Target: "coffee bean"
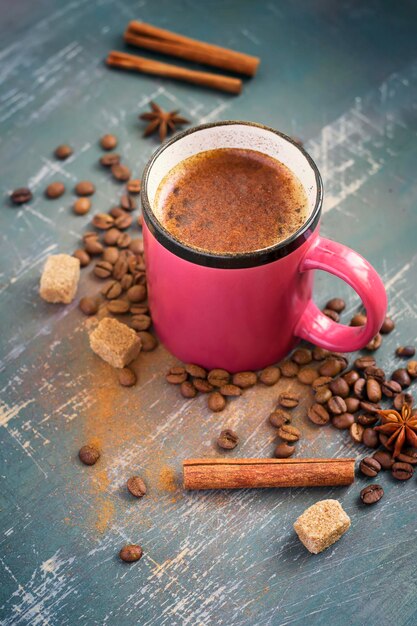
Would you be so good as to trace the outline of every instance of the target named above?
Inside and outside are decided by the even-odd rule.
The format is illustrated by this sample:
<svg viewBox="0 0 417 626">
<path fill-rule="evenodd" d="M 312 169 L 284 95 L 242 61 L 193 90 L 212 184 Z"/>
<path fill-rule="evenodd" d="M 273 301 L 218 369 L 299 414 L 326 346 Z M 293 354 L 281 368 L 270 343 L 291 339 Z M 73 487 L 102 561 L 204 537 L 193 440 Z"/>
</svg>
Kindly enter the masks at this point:
<svg viewBox="0 0 417 626">
<path fill-rule="evenodd" d="M 330 416 L 328 412 L 325 407 L 318 403 L 314 403 L 308 410 L 308 417 L 312 423 L 320 426 L 328 423 L 330 419 Z"/>
<path fill-rule="evenodd" d="M 141 331 L 137 333 L 139 337 L 141 340 L 142 346 L 142 350 L 143 352 L 147 352 L 152 351 L 157 347 L 158 343 L 155 337 L 150 333 L 146 331 Z"/>
<path fill-rule="evenodd" d="M 278 403 L 285 408 L 293 408 L 299 405 L 299 396 L 296 394 L 289 392 L 285 392 L 280 394 L 278 399 Z"/>
<path fill-rule="evenodd" d="M 382 384 L 385 380 L 385 374 L 384 370 L 375 366 L 368 366 L 364 371 L 364 376 L 366 380 L 370 379 L 374 379 L 379 382 L 378 383 Z"/>
<path fill-rule="evenodd" d="M 103 245 L 100 242 L 96 237 L 89 237 L 85 242 L 85 250 L 91 255 L 99 255 L 103 253 L 104 249 Z"/>
<path fill-rule="evenodd" d="M 255 385 L 257 381 L 257 376 L 255 372 L 248 371 L 246 372 L 239 372 L 233 375 L 232 380 L 233 384 L 243 389 L 251 387 Z"/>
<path fill-rule="evenodd" d="M 126 188 L 129 193 L 139 194 L 141 189 L 141 181 L 138 179 L 132 179 L 127 182 Z"/>
<path fill-rule="evenodd" d="M 127 482 L 127 488 L 130 493 L 135 497 L 140 498 L 146 494 L 147 490 L 145 483 L 141 477 L 136 475 L 129 478 Z"/>
<path fill-rule="evenodd" d="M 404 404 L 408 404 L 411 407 L 413 403 L 413 397 L 410 393 L 406 393 L 402 392 L 402 393 L 397 394 L 394 398 L 393 402 L 394 406 L 397 411 L 401 411 L 402 408 Z"/>
<path fill-rule="evenodd" d="M 312 354 L 311 350 L 304 348 L 297 348 L 291 356 L 292 361 L 293 361 L 299 365 L 305 365 L 311 362 L 313 357 L 312 358 Z"/>
<path fill-rule="evenodd" d="M 407 345 L 409 346 L 401 346 L 396 349 L 396 355 L 400 357 L 404 357 L 407 358 L 411 357 L 415 355 L 415 348 L 412 346 Z"/>
<path fill-rule="evenodd" d="M 151 317 L 145 314 L 139 314 L 141 315 L 136 315 L 132 316 L 131 321 L 131 327 L 137 331 L 145 331 L 149 329 L 151 327 L 152 323 Z"/>
<path fill-rule="evenodd" d="M 95 266 L 93 271 L 95 275 L 96 276 L 100 278 L 108 278 L 112 273 L 113 268 L 112 264 L 105 261 L 98 261 Z"/>
<path fill-rule="evenodd" d="M 322 388 L 328 388 L 328 385 L 332 382 L 332 378 L 328 376 L 320 376 L 314 380 L 312 384 L 312 390 L 317 391 Z"/>
<path fill-rule="evenodd" d="M 407 387 L 411 384 L 411 380 L 409 375 L 406 369 L 404 368 L 400 368 L 395 370 L 392 374 L 391 378 L 396 382 L 403 388 Z"/>
<path fill-rule="evenodd" d="M 332 425 L 336 428 L 342 430 L 349 429 L 354 422 L 354 416 L 347 412 L 341 414 L 333 415 L 332 420 Z"/>
<path fill-rule="evenodd" d="M 366 391 L 368 399 L 373 403 L 377 403 L 381 400 L 382 394 L 381 387 L 377 380 L 372 378 L 368 378 L 366 385 Z"/>
<path fill-rule="evenodd" d="M 98 235 L 96 231 L 87 231 L 82 235 L 82 239 L 84 243 L 91 239 L 97 240 L 98 239 Z"/>
<path fill-rule="evenodd" d="M 362 326 L 366 324 L 367 320 L 366 315 L 362 314 L 363 313 L 359 313 L 355 315 L 351 318 L 350 325 L 355 327 L 358 326 Z"/>
<path fill-rule="evenodd" d="M 346 305 L 344 300 L 336 297 L 337 298 L 333 298 L 327 302 L 326 307 L 326 309 L 330 309 L 338 313 L 342 312 L 345 309 Z"/>
<path fill-rule="evenodd" d="M 380 332 L 383 334 L 387 334 L 391 332 L 395 327 L 395 323 L 394 322 L 391 318 L 387 317 L 386 317 L 381 327 Z"/>
<path fill-rule="evenodd" d="M 143 555 L 142 547 L 138 545 L 131 544 L 125 546 L 120 550 L 119 555 L 120 559 L 125 562 L 131 563 L 140 560 Z"/>
<path fill-rule="evenodd" d="M 193 383 L 195 387 L 199 392 L 203 393 L 207 393 L 212 392 L 214 388 L 206 379 L 194 378 Z"/>
<path fill-rule="evenodd" d="M 399 480 L 407 480 L 411 478 L 414 472 L 414 468 L 411 464 L 397 461 L 393 464 L 391 469 L 393 477 Z"/>
<path fill-rule="evenodd" d="M 407 463 L 408 463 L 412 465 L 416 465 L 417 463 L 417 449 L 415 448 L 404 448 L 395 460 Z"/>
<path fill-rule="evenodd" d="M 93 183 L 89 181 L 80 181 L 75 187 L 75 191 L 76 195 L 81 196 L 89 196 L 94 194 L 95 192 L 95 187 Z"/>
<path fill-rule="evenodd" d="M 297 377 L 299 381 L 303 384 L 308 385 L 312 385 L 312 384 L 319 376 L 317 372 L 314 368 L 308 367 L 304 367 L 298 372 Z"/>
<path fill-rule="evenodd" d="M 275 448 L 274 452 L 274 456 L 277 458 L 287 458 L 291 456 L 292 456 L 295 451 L 295 447 L 290 445 L 285 442 L 283 442 L 278 444 Z"/>
<path fill-rule="evenodd" d="M 15 189 L 10 195 L 10 198 L 13 204 L 20 205 L 29 202 L 32 198 L 32 191 L 25 187 Z"/>
<path fill-rule="evenodd" d="M 117 246 L 122 249 L 128 248 L 131 242 L 131 238 L 129 234 L 127 233 L 121 233 L 121 234 L 117 240 Z M 136 266 L 136 261 L 134 261 L 134 262 Z"/>
<path fill-rule="evenodd" d="M 94 315 L 98 312 L 99 303 L 97 298 L 89 297 L 86 296 L 81 298 L 79 302 L 79 307 L 82 312 L 87 316 Z"/>
<path fill-rule="evenodd" d="M 184 367 L 180 366 L 174 366 L 169 369 L 166 375 L 166 379 L 169 383 L 174 384 L 180 384 L 187 379 L 187 374 Z"/>
<path fill-rule="evenodd" d="M 79 198 L 75 201 L 73 205 L 73 209 L 74 213 L 78 215 L 82 215 L 87 214 L 91 207 L 91 202 L 88 198 L 84 197 L 83 198 Z"/>
<path fill-rule="evenodd" d="M 119 165 L 121 158 L 119 154 L 115 153 L 104 154 L 100 159 L 100 164 L 105 167 L 111 167 L 114 165 Z"/>
<path fill-rule="evenodd" d="M 132 219 L 131 215 L 127 214 L 123 214 L 125 215 L 121 215 L 115 219 L 115 225 L 118 229 L 123 230 L 124 230 L 130 227 L 132 223 Z"/>
<path fill-rule="evenodd" d="M 147 293 L 146 288 L 144 285 L 135 285 L 131 287 L 130 287 L 127 292 L 127 297 L 130 302 L 135 303 L 143 302 L 146 298 Z"/>
<path fill-rule="evenodd" d="M 378 412 L 381 408 L 379 404 L 365 401 L 361 400 L 360 403 L 360 408 L 364 411 L 370 413 L 374 413 Z"/>
<path fill-rule="evenodd" d="M 290 424 L 284 424 L 277 430 L 277 434 L 283 441 L 290 442 L 295 442 L 299 440 L 301 436 L 301 432 L 295 427 Z"/>
<path fill-rule="evenodd" d="M 238 444 L 239 438 L 236 432 L 230 429 L 226 429 L 221 431 L 220 435 L 217 440 L 217 444 L 221 449 L 230 450 L 235 448 Z"/>
<path fill-rule="evenodd" d="M 340 415 L 346 412 L 347 409 L 346 404 L 343 398 L 339 396 L 334 396 L 328 401 L 327 406 L 330 412 L 334 415 Z"/>
<path fill-rule="evenodd" d="M 130 387 L 135 385 L 137 381 L 137 377 L 134 371 L 127 367 L 123 367 L 125 368 L 120 369 L 118 373 L 118 376 L 119 384 L 126 387 Z"/>
<path fill-rule="evenodd" d="M 360 491 L 360 497 L 363 503 L 367 505 L 371 505 L 376 503 L 383 497 L 384 493 L 383 489 L 380 485 L 376 484 L 372 484 L 367 486 Z"/>
<path fill-rule="evenodd" d="M 319 372 L 321 376 L 328 376 L 333 377 L 338 375 L 344 369 L 343 364 L 340 360 L 331 357 L 331 358 L 326 359 L 320 367 Z"/>
<path fill-rule="evenodd" d="M 356 371 L 355 370 L 351 370 L 347 372 L 342 376 L 349 386 L 350 387 L 352 387 L 356 381 L 360 378 L 360 374 Z"/>
<path fill-rule="evenodd" d="M 330 353 L 328 350 L 316 346 L 313 350 L 313 359 L 316 361 L 321 361 L 328 357 Z"/>
<path fill-rule="evenodd" d="M 104 233 L 103 240 L 106 245 L 113 246 L 117 244 L 117 241 L 121 233 L 117 228 L 113 227 L 108 230 Z"/>
<path fill-rule="evenodd" d="M 122 292 L 121 284 L 117 281 L 113 280 L 108 283 L 101 289 L 101 293 L 106 299 L 110 300 L 114 300 L 119 298 Z"/>
<path fill-rule="evenodd" d="M 379 416 L 375 414 L 371 414 L 366 413 L 359 415 L 357 418 L 358 423 L 362 425 L 366 428 L 372 426 L 377 423 L 378 419 L 379 421 Z"/>
<path fill-rule="evenodd" d="M 366 381 L 364 378 L 360 378 L 354 383 L 353 388 L 353 390 L 354 396 L 360 399 L 364 398 L 366 393 Z"/>
<path fill-rule="evenodd" d="M 78 249 L 76 250 L 75 250 L 72 256 L 76 258 L 80 261 L 80 265 L 81 267 L 85 267 L 89 264 L 91 259 L 90 258 L 89 254 L 83 249 Z"/>
<path fill-rule="evenodd" d="M 111 166 L 111 172 L 113 176 L 114 179 L 119 182 L 124 182 L 128 181 L 131 176 L 131 172 L 129 168 L 125 165 L 119 163 Z"/>
<path fill-rule="evenodd" d="M 325 404 L 329 401 L 332 396 L 332 394 L 329 388 L 323 387 L 316 392 L 315 397 L 315 402 L 319 403 L 320 404 Z"/>
<path fill-rule="evenodd" d="M 378 432 L 376 431 L 372 428 L 365 428 L 363 435 L 362 441 L 365 446 L 371 448 L 377 448 L 379 444 L 379 439 Z"/>
<path fill-rule="evenodd" d="M 345 355 L 341 353 L 335 352 L 331 352 L 330 354 L 330 358 L 332 358 L 340 362 L 343 371 L 344 370 L 345 370 L 349 363 L 349 362 Z"/>
<path fill-rule="evenodd" d="M 54 152 L 55 157 L 61 160 L 64 160 L 71 156 L 73 152 L 72 148 L 69 145 L 63 144 L 57 147 Z"/>
<path fill-rule="evenodd" d="M 226 370 L 217 368 L 212 370 L 208 373 L 208 379 L 209 383 L 215 387 L 221 387 L 229 383 L 230 379 L 230 374 Z"/>
<path fill-rule="evenodd" d="M 121 216 L 127 215 L 126 214 L 126 212 L 119 206 L 115 206 L 117 207 L 112 207 L 108 213 L 115 219 Z"/>
<path fill-rule="evenodd" d="M 114 223 L 114 219 L 109 215 L 105 213 L 99 213 L 94 215 L 92 221 L 92 225 L 96 228 L 102 230 L 107 230 L 111 228 L 112 227 Z"/>
<path fill-rule="evenodd" d="M 345 397 L 346 408 L 347 406 L 347 412 L 351 413 L 355 413 L 359 408 L 359 406 L 360 402 L 358 398 L 351 397 L 347 397 L 346 399 Z"/>
<path fill-rule="evenodd" d="M 119 257 L 119 251 L 116 247 L 112 246 L 108 246 L 110 247 L 105 248 L 103 252 L 102 259 L 103 260 L 114 265 L 118 259 Z"/>
<path fill-rule="evenodd" d="M 63 183 L 61 182 L 53 182 L 48 185 L 45 191 L 45 195 L 50 199 L 55 199 L 61 196 L 62 196 L 65 191 L 65 187 Z"/>
<path fill-rule="evenodd" d="M 332 392 L 335 396 L 339 396 L 345 399 L 349 394 L 350 389 L 348 383 L 342 377 L 338 377 L 330 382 L 329 387 Z"/>
<path fill-rule="evenodd" d="M 84 464 L 90 466 L 95 464 L 99 460 L 100 456 L 100 452 L 95 446 L 91 445 L 85 445 L 80 448 L 79 453 L 78 453 L 80 461 Z"/>
<path fill-rule="evenodd" d="M 367 350 L 372 351 L 378 350 L 382 343 L 382 337 L 380 333 L 376 334 L 371 340 L 365 347 Z"/>
<path fill-rule="evenodd" d="M 123 194 L 120 200 L 120 204 L 121 208 L 125 211 L 132 211 L 136 209 L 137 207 L 136 201 L 129 195 L 127 194 Z"/>
<path fill-rule="evenodd" d="M 220 387 L 220 392 L 223 396 L 230 397 L 237 397 L 243 394 L 241 388 L 235 385 L 231 384 L 227 384 Z"/>
<path fill-rule="evenodd" d="M 413 360 L 411 361 L 409 361 L 406 366 L 407 372 L 411 379 L 413 379 L 417 378 L 417 361 Z"/>
<path fill-rule="evenodd" d="M 127 273 L 128 267 L 127 261 L 119 255 L 119 257 L 113 267 L 113 277 L 117 280 L 121 280 L 126 273 Z"/>
<path fill-rule="evenodd" d="M 285 424 L 290 423 L 292 419 L 290 414 L 282 409 L 276 409 L 269 415 L 269 421 L 274 427 L 279 428 Z"/>
<path fill-rule="evenodd" d="M 370 356 L 364 356 L 356 359 L 354 363 L 355 367 L 360 370 L 365 370 L 369 367 L 374 366 L 376 362 L 374 357 Z"/>
<path fill-rule="evenodd" d="M 391 455 L 388 451 L 383 451 L 381 450 L 376 452 L 372 455 L 374 459 L 378 462 L 383 470 L 386 470 L 391 469 L 392 465 L 393 465 L 394 461 Z"/>
<path fill-rule="evenodd" d="M 127 301 L 119 299 L 113 299 L 115 300 L 110 300 L 107 304 L 107 310 L 113 314 L 118 315 L 127 313 L 129 310 L 129 304 Z"/>
<path fill-rule="evenodd" d="M 283 376 L 289 378 L 295 377 L 299 371 L 299 367 L 295 362 L 288 360 L 280 364 L 280 370 Z"/>
<path fill-rule="evenodd" d="M 116 136 L 112 134 L 106 134 L 101 137 L 100 142 L 101 147 L 105 150 L 110 150 L 114 149 L 117 145 L 118 141 Z"/>
<path fill-rule="evenodd" d="M 149 309 L 147 305 L 145 304 L 132 304 L 130 307 L 129 312 L 133 315 L 143 314 L 147 314 L 149 313 Z M 124 281 L 121 281 L 122 290 L 123 289 L 122 282 Z M 127 274 L 124 278 L 127 276 L 128 277 L 130 276 L 128 275 Z"/>
<path fill-rule="evenodd" d="M 381 386 L 381 390 L 383 394 L 387 397 L 391 398 L 401 392 L 401 385 L 395 381 L 384 381 Z"/>
<path fill-rule="evenodd" d="M 259 381 L 267 386 L 272 386 L 276 384 L 280 380 L 281 376 L 281 371 L 279 367 L 274 366 L 270 366 L 263 369 L 259 374 Z"/>
<path fill-rule="evenodd" d="M 223 410 L 225 408 L 226 404 L 226 400 L 218 391 L 214 391 L 209 394 L 208 399 L 208 408 L 214 412 L 219 412 Z"/>
<path fill-rule="evenodd" d="M 197 365 L 193 364 L 186 364 L 185 367 L 186 372 L 191 376 L 195 378 L 200 378 L 204 379 L 207 377 L 207 373 L 205 369 Z"/>
<path fill-rule="evenodd" d="M 338 322 L 340 321 L 340 317 L 338 313 L 332 309 L 324 308 L 322 312 L 323 312 L 324 315 L 332 320 L 337 323 Z"/>
<path fill-rule="evenodd" d="M 135 238 L 134 240 L 133 238 L 129 246 L 129 248 L 135 255 L 143 254 L 144 250 L 143 241 L 141 238 Z"/>
<path fill-rule="evenodd" d="M 380 463 L 373 457 L 367 457 L 363 458 L 360 464 L 360 471 L 366 476 L 370 477 L 374 477 L 378 474 L 381 469 Z"/>
<path fill-rule="evenodd" d="M 197 390 L 191 381 L 184 381 L 180 386 L 180 392 L 183 397 L 187 399 L 189 399 L 194 398 L 197 394 Z"/>
<path fill-rule="evenodd" d="M 364 428 L 361 424 L 355 422 L 353 423 L 352 423 L 349 430 L 351 438 L 355 443 L 361 443 L 363 438 Z"/>
</svg>

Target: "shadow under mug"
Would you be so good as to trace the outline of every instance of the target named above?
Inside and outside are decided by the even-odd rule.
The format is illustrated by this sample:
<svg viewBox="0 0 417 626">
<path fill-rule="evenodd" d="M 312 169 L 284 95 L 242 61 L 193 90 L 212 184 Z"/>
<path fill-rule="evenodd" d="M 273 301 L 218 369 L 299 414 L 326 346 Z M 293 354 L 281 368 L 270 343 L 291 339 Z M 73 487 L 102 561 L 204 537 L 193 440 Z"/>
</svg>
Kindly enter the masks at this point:
<svg viewBox="0 0 417 626">
<path fill-rule="evenodd" d="M 346 246 L 318 236 L 323 194 L 321 177 L 317 167 L 308 153 L 289 137 L 277 131 L 255 123 L 232 121 L 222 121 L 192 128 L 175 136 L 156 151 L 145 168 L 141 196 L 144 219 L 143 231 L 150 307 L 156 332 L 169 351 L 183 362 L 195 363 L 207 368 L 224 368 L 232 372 L 259 369 L 279 361 L 302 339 L 329 350 L 347 352 L 362 349 L 380 329 L 386 312 L 387 298 L 381 279 L 371 265 L 360 255 Z M 183 244 L 165 229 L 158 218 L 158 208 L 154 206 L 156 192 L 163 177 L 179 162 L 199 152 L 219 148 L 243 148 L 257 150 L 281 161 L 295 174 L 304 186 L 309 201 L 309 215 L 302 227 L 287 239 L 273 246 L 250 253 L 222 255 L 199 251 Z M 315 269 L 325 270 L 344 280 L 358 293 L 366 309 L 367 323 L 361 327 L 350 327 L 336 323 L 324 315 L 312 301 L 313 274 Z"/>
</svg>

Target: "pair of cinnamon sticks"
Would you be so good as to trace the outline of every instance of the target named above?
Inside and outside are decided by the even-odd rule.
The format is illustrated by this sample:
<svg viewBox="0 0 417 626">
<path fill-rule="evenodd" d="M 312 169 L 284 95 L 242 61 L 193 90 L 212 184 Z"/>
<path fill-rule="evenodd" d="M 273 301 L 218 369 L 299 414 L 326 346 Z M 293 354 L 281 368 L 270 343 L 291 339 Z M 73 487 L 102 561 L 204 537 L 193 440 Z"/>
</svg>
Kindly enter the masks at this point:
<svg viewBox="0 0 417 626">
<path fill-rule="evenodd" d="M 125 41 L 131 45 L 164 54 L 249 76 L 253 76 L 256 72 L 260 61 L 257 57 L 193 39 L 185 36 L 138 21 L 131 21 L 124 34 Z M 193 70 L 139 56 L 111 50 L 106 60 L 107 64 L 111 66 L 183 81 L 235 94 L 240 93 L 242 88 L 242 79 L 219 74 Z"/>
</svg>

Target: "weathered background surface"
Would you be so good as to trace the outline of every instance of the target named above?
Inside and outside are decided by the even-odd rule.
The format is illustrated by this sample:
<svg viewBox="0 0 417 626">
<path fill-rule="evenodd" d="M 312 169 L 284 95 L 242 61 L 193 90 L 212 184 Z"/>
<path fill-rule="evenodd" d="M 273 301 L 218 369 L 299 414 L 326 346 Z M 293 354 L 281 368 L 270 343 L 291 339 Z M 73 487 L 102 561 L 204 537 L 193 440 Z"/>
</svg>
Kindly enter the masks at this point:
<svg viewBox="0 0 417 626">
<path fill-rule="evenodd" d="M 93 206 L 107 210 L 121 192 L 97 167 L 99 135 L 114 131 L 120 139 L 120 150 L 138 175 L 157 143 L 142 138 L 137 114 L 154 98 L 164 107 L 180 109 L 196 123 L 224 118 L 256 120 L 301 137 L 321 168 L 327 192 L 322 232 L 354 247 L 374 264 L 384 278 L 397 328 L 378 352 L 380 364 L 390 370 L 399 364 L 393 356 L 395 345 L 416 341 L 417 70 L 416 11 L 414 2 L 341 2 L 215 1 L 41 0 L 0 1 L 0 187 L 2 195 L 29 181 L 37 198 L 23 210 L 9 207 L 6 200 L 0 212 L 1 322 L 1 530 L 0 617 L 2 625 L 173 625 L 390 624 L 413 625 L 417 620 L 417 597 L 414 576 L 416 553 L 416 478 L 403 485 L 385 475 L 379 479 L 387 493 L 381 504 L 364 510 L 357 501 L 364 479 L 348 489 L 183 493 L 179 487 L 181 458 L 217 454 L 212 442 L 222 426 L 236 427 L 243 441 L 235 456 L 269 456 L 274 448 L 273 433 L 265 421 L 282 387 L 251 390 L 219 416 L 208 413 L 203 397 L 185 403 L 160 375 L 175 360 L 161 348 L 138 359 L 140 384 L 131 390 L 118 388 L 111 370 L 88 351 L 87 322 L 74 304 L 67 307 L 45 305 L 37 295 L 39 275 L 47 254 L 72 251 L 89 219 L 72 215 L 70 192 L 54 203 L 43 200 L 41 192 L 48 182 L 62 178 L 70 188 L 77 179 L 90 178 L 99 185 Z M 121 32 L 132 17 L 262 56 L 261 71 L 238 98 L 159 80 L 109 71 L 101 62 L 110 48 L 122 49 Z M 322 497 L 339 497 L 352 519 L 352 530 L 333 548 L 319 556 L 310 556 L 296 539 L 291 525 L 304 508 Z M 305 434 L 298 447 L 299 455 L 361 455 L 365 451 L 353 447 L 346 432 L 313 429 L 300 408 L 295 419 Z M 347 288 L 326 276 L 317 275 L 316 297 L 322 305 L 330 292 L 349 297 L 349 315 L 359 303 Z M 100 442 L 104 456 L 95 468 L 80 467 L 75 453 L 92 436 Z M 138 502 L 126 497 L 124 480 L 135 471 L 147 477 L 149 496 Z M 128 541 L 142 543 L 145 553 L 141 563 L 127 567 L 116 558 L 119 547 Z M 75 155 L 64 164 L 53 161 L 52 149 L 63 141 L 74 145 Z M 84 272 L 81 294 L 95 282 Z"/>
</svg>

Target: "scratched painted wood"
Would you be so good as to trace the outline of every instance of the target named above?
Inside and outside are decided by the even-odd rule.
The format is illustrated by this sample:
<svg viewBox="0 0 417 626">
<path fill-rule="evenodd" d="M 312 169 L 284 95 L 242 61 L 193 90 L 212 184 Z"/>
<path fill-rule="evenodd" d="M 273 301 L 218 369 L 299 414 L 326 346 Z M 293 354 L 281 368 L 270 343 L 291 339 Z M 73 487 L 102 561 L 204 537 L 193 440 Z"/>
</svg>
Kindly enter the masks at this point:
<svg viewBox="0 0 417 626">
<path fill-rule="evenodd" d="M 142 139 L 137 114 L 154 98 L 164 107 L 182 109 L 195 123 L 220 119 L 247 119 L 262 122 L 303 138 L 321 168 L 327 192 L 322 231 L 362 252 L 383 275 L 398 328 L 378 352 L 379 362 L 389 370 L 399 365 L 393 354 L 396 344 L 416 341 L 417 76 L 416 9 L 412 3 L 294 2 L 219 0 L 196 2 L 89 0 L 0 2 L 0 183 L 2 195 L 29 181 L 37 197 L 24 209 L 0 207 L 1 410 L 0 414 L 1 480 L 0 620 L 3 625 L 174 625 L 391 624 L 411 625 L 417 623 L 417 600 L 414 565 L 416 557 L 416 478 L 404 485 L 382 475 L 386 496 L 378 506 L 364 510 L 357 501 L 362 479 L 348 489 L 275 490 L 186 494 L 179 489 L 181 458 L 217 454 L 212 442 L 223 425 L 237 428 L 243 444 L 230 455 L 269 456 L 274 448 L 273 435 L 265 420 L 284 382 L 271 389 L 250 390 L 218 416 L 206 411 L 204 397 L 185 402 L 160 375 L 175 360 L 161 348 L 138 359 L 139 385 L 133 389 L 119 389 L 109 368 L 88 351 L 88 324 L 74 305 L 48 306 L 36 296 L 40 271 L 47 254 L 72 251 L 89 219 L 71 215 L 71 193 L 52 203 L 42 199 L 42 189 L 53 179 L 63 179 L 69 188 L 82 177 L 92 179 L 99 187 L 93 206 L 105 210 L 115 203 L 120 191 L 97 167 L 97 138 L 104 132 L 116 132 L 126 160 L 138 175 L 157 143 Z M 237 98 L 174 83 L 109 71 L 102 62 L 108 49 L 122 47 L 121 32 L 132 17 L 262 56 L 261 72 Z M 336 545 L 322 555 L 310 556 L 296 539 L 291 525 L 304 508 L 322 497 L 339 497 L 352 520 L 352 530 Z M 299 455 L 361 456 L 365 451 L 350 444 L 348 435 L 331 429 L 317 430 L 306 422 L 303 406 L 294 418 L 305 434 L 298 447 Z M 327 276 L 317 274 L 316 297 L 322 305 L 330 291 L 349 298 L 348 317 L 359 303 L 348 288 Z M 78 447 L 95 436 L 104 454 L 95 468 L 81 467 L 76 458 Z M 127 498 L 123 483 L 135 471 L 146 476 L 150 495 L 138 502 Z M 126 567 L 115 555 L 126 541 L 142 543 L 145 554 L 140 563 Z M 66 163 L 56 163 L 51 154 L 56 144 L 69 141 L 76 150 Z M 81 295 L 99 286 L 86 272 L 80 288 Z"/>
</svg>

